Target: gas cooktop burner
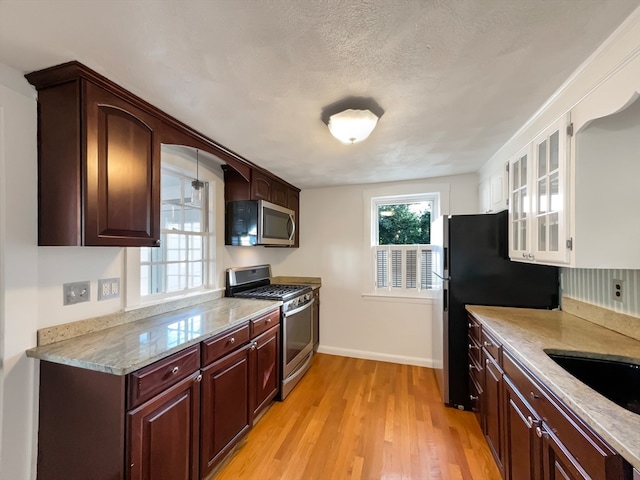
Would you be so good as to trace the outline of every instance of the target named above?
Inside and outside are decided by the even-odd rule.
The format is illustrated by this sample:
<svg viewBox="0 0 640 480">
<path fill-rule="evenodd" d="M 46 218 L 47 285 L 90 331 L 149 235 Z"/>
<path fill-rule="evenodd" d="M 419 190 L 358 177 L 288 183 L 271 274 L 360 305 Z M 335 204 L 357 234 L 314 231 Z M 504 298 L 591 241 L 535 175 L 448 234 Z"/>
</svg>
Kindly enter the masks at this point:
<svg viewBox="0 0 640 480">
<path fill-rule="evenodd" d="M 310 287 L 306 285 L 290 285 L 271 284 L 236 293 L 233 295 L 239 297 L 284 299 L 287 297 L 304 293 L 310 290 Z"/>
</svg>

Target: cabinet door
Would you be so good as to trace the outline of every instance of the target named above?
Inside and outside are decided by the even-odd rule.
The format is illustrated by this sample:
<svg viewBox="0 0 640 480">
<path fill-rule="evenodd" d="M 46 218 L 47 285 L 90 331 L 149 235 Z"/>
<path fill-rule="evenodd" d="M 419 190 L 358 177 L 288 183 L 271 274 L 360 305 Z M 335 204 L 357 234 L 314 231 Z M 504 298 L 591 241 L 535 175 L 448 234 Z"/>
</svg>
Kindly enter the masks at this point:
<svg viewBox="0 0 640 480">
<path fill-rule="evenodd" d="M 252 170 L 251 177 L 251 198 L 254 200 L 264 200 L 271 201 L 271 197 L 272 181 L 271 177 L 263 174 L 255 170 Z"/>
<path fill-rule="evenodd" d="M 571 455 L 566 447 L 549 430 L 543 422 L 540 426 L 536 427 L 536 433 L 542 439 L 543 461 L 543 471 L 545 480 L 586 480 L 591 478 L 581 467 L 575 458 Z"/>
<path fill-rule="evenodd" d="M 505 377 L 504 384 L 505 413 L 504 418 L 504 437 L 505 443 L 504 460 L 505 480 L 537 480 L 541 478 L 541 443 L 534 430 L 540 423 L 538 416 L 522 398 L 516 388 Z"/>
<path fill-rule="evenodd" d="M 90 83 L 85 81 L 86 114 L 86 162 L 85 221 L 84 236 L 86 245 L 152 246 L 159 242 L 160 208 L 160 141 L 157 131 L 160 124 L 157 119 L 114 95 Z"/>
<path fill-rule="evenodd" d="M 490 210 L 493 212 L 498 212 L 507 208 L 507 195 L 508 183 L 506 175 L 507 173 L 507 166 L 503 166 L 500 170 L 496 171 L 490 178 Z"/>
<path fill-rule="evenodd" d="M 483 349 L 483 353 L 485 368 L 484 403 L 483 407 L 484 411 L 484 415 L 485 437 L 500 470 L 503 471 L 502 422 L 502 371 L 495 361 Z"/>
<path fill-rule="evenodd" d="M 276 180 L 272 180 L 271 189 L 271 202 L 284 207 L 288 207 L 288 187 L 284 184 Z"/>
<path fill-rule="evenodd" d="M 535 139 L 533 143 L 533 149 L 534 167 L 532 172 L 534 197 L 532 204 L 532 236 L 533 258 L 538 261 L 567 263 L 569 251 L 567 247 L 567 190 L 566 182 L 567 174 L 567 159 L 568 147 L 567 136 L 568 116 L 564 116 Z"/>
<path fill-rule="evenodd" d="M 254 384 L 252 391 L 254 396 L 253 405 L 254 416 L 261 412 L 278 393 L 280 388 L 279 377 L 280 327 L 277 325 L 255 339 L 253 354 L 255 368 L 252 376 Z"/>
<path fill-rule="evenodd" d="M 201 477 L 205 477 L 224 456 L 242 437 L 248 430 L 252 421 L 249 398 L 250 386 L 250 377 L 249 356 L 252 343 L 247 345 L 215 362 L 202 370 L 201 427 L 200 471 Z"/>
<path fill-rule="evenodd" d="M 128 480 L 198 480 L 198 446 L 200 399 L 200 374 L 197 372 L 189 377 L 127 414 L 128 456 Z"/>
<path fill-rule="evenodd" d="M 529 177 L 531 157 L 530 147 L 526 147 L 517 154 L 509 163 L 509 254 L 511 259 L 518 260 L 529 260 L 531 255 L 529 242 L 530 228 L 530 196 Z"/>
</svg>

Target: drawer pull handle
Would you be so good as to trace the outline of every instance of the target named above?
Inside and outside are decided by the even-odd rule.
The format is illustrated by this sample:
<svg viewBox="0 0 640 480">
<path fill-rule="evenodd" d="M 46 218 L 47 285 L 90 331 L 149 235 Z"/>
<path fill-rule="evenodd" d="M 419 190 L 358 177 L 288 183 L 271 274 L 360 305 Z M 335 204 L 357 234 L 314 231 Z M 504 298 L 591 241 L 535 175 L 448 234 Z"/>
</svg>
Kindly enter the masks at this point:
<svg viewBox="0 0 640 480">
<path fill-rule="evenodd" d="M 232 345 L 235 343 L 235 338 L 233 337 L 231 337 L 228 341 L 229 344 Z"/>
<path fill-rule="evenodd" d="M 485 347 L 489 347 L 494 346 L 489 342 L 485 341 L 484 344 Z"/>
<path fill-rule="evenodd" d="M 535 431 L 537 436 L 537 437 L 542 438 L 544 432 L 543 431 L 541 428 L 542 427 L 536 427 Z"/>
<path fill-rule="evenodd" d="M 532 417 L 530 416 L 528 416 L 527 419 L 528 426 L 531 428 L 532 427 L 534 422 Z"/>
<path fill-rule="evenodd" d="M 469 370 L 475 369 L 478 370 L 478 366 L 477 368 L 474 364 L 470 364 L 469 366 Z"/>
<path fill-rule="evenodd" d="M 177 374 L 179 370 L 179 366 L 174 366 L 171 372 L 173 375 Z"/>
<path fill-rule="evenodd" d="M 252 351 L 256 350 L 257 346 L 257 342 L 252 342 L 250 349 Z"/>
<path fill-rule="evenodd" d="M 472 401 L 476 401 L 478 400 L 478 396 L 470 395 L 470 400 Z"/>
<path fill-rule="evenodd" d="M 196 378 L 195 380 L 197 383 L 201 382 L 202 378 L 203 378 L 202 375 L 203 374 L 199 374 Z"/>
<path fill-rule="evenodd" d="M 271 323 L 272 319 L 270 317 L 266 319 L 266 323 Z"/>
<path fill-rule="evenodd" d="M 535 394 L 532 390 L 530 393 L 531 398 L 534 399 L 538 399 L 540 398 L 539 395 Z"/>
<path fill-rule="evenodd" d="M 485 362 L 487 366 L 490 364 L 490 360 L 488 359 L 489 358 L 485 359 Z"/>
</svg>

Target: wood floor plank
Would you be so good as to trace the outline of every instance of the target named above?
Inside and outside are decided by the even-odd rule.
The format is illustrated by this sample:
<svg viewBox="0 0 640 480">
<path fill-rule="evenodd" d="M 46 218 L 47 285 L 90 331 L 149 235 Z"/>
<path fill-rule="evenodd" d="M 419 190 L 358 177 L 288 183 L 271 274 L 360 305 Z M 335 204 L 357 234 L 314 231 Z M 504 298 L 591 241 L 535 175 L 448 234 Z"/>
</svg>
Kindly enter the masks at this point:
<svg viewBox="0 0 640 480">
<path fill-rule="evenodd" d="M 284 402 L 275 402 L 219 472 L 213 478 L 217 480 L 372 480 L 384 479 L 437 480 L 498 480 L 500 475 L 482 435 L 474 414 L 444 407 L 441 402 L 433 370 L 427 368 L 319 354 L 314 357 L 311 369 Z"/>
</svg>

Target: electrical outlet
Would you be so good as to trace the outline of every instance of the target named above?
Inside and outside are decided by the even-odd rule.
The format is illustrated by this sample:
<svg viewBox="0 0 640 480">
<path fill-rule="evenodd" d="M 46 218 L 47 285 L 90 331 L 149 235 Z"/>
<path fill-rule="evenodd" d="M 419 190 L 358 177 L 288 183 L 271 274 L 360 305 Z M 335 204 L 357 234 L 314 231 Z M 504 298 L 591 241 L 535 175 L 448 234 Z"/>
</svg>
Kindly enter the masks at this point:
<svg viewBox="0 0 640 480">
<path fill-rule="evenodd" d="M 98 279 L 98 300 L 99 301 L 117 298 L 120 296 L 120 278 L 111 278 L 107 279 Z"/>
<path fill-rule="evenodd" d="M 614 279 L 612 281 L 612 296 L 613 300 L 620 302 L 624 302 L 624 280 Z"/>
<path fill-rule="evenodd" d="M 63 306 L 70 305 L 90 301 L 90 281 L 83 281 L 79 282 L 63 284 Z"/>
</svg>

